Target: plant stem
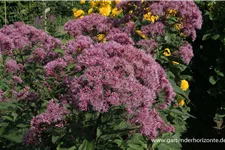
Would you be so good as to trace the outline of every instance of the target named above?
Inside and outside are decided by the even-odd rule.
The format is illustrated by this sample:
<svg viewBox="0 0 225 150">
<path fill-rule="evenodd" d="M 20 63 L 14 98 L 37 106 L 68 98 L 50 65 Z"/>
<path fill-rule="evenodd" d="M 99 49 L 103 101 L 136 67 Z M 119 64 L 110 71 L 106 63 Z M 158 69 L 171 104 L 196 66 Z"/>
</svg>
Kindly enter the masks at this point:
<svg viewBox="0 0 225 150">
<path fill-rule="evenodd" d="M 7 22 L 7 12 L 6 7 L 7 9 L 6 5 L 6 1 L 4 1 L 4 21 L 6 26 Z"/>
</svg>

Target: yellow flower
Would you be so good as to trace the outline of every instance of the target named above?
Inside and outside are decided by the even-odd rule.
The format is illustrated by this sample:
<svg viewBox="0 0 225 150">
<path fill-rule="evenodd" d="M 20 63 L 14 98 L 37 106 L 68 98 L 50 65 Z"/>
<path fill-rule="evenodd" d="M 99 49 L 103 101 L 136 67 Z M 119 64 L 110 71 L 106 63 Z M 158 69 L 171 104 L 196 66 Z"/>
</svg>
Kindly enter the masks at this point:
<svg viewBox="0 0 225 150">
<path fill-rule="evenodd" d="M 146 36 L 140 31 L 142 30 L 136 30 L 136 33 L 143 38 L 146 39 Z"/>
<path fill-rule="evenodd" d="M 172 64 L 177 65 L 179 64 L 179 62 L 173 61 L 172 60 Z"/>
<path fill-rule="evenodd" d="M 80 0 L 80 4 L 84 4 L 85 2 L 85 0 Z"/>
<path fill-rule="evenodd" d="M 143 19 L 143 20 L 147 20 L 150 21 L 151 19 L 151 12 L 146 13 L 148 14 L 144 14 Z"/>
<path fill-rule="evenodd" d="M 175 16 L 177 14 L 177 10 L 175 9 L 169 9 L 168 12 L 170 15 Z"/>
<path fill-rule="evenodd" d="M 93 8 L 96 7 L 99 3 L 99 1 L 91 0 L 90 2 L 90 6 Z"/>
<path fill-rule="evenodd" d="M 169 48 L 165 48 L 164 53 L 163 52 L 164 56 L 168 56 L 166 57 L 171 56 L 171 53 Z"/>
<path fill-rule="evenodd" d="M 115 4 L 116 4 L 120 3 L 121 0 L 115 0 Z"/>
<path fill-rule="evenodd" d="M 74 7 L 73 11 L 74 13 L 74 17 L 77 18 L 82 18 L 84 14 L 85 14 L 83 10 L 79 9 L 81 10 L 76 10 Z"/>
<path fill-rule="evenodd" d="M 178 23 L 174 25 L 174 28 L 179 31 L 183 26 L 183 24 L 182 23 Z"/>
<path fill-rule="evenodd" d="M 109 16 L 111 12 L 111 6 L 109 5 L 105 5 L 107 6 L 101 7 L 99 9 L 99 13 L 104 16 Z"/>
<path fill-rule="evenodd" d="M 122 11 L 122 9 L 118 10 L 119 9 L 115 7 L 115 8 L 112 9 L 112 16 L 118 16 Z"/>
<path fill-rule="evenodd" d="M 130 9 L 129 14 L 132 14 L 134 12 L 131 10 Z"/>
<path fill-rule="evenodd" d="M 71 10 L 75 13 L 77 10 L 78 9 L 74 8 Z"/>
<path fill-rule="evenodd" d="M 151 12 L 149 12 L 143 16 L 143 20 L 145 20 L 149 21 L 153 23 L 157 20 L 158 20 L 159 16 L 155 15 L 157 16 L 151 15 Z"/>
<path fill-rule="evenodd" d="M 153 24 L 157 19 L 158 21 L 159 16 L 151 16 L 151 20 L 150 20 Z"/>
<path fill-rule="evenodd" d="M 179 100 L 178 103 L 179 106 L 184 106 L 185 102 L 184 100 Z"/>
<path fill-rule="evenodd" d="M 181 32 L 180 35 L 180 36 L 185 37 L 187 36 L 185 34 Z"/>
<path fill-rule="evenodd" d="M 106 41 L 105 34 L 98 34 L 97 37 L 98 41 L 102 41 L 104 44 Z"/>
<path fill-rule="evenodd" d="M 90 8 L 88 11 L 89 16 L 93 11 L 93 8 Z"/>
<path fill-rule="evenodd" d="M 106 6 L 111 5 L 111 0 L 101 0 L 103 1 L 99 1 L 101 7 L 105 7 Z"/>
<path fill-rule="evenodd" d="M 180 88 L 184 91 L 186 91 L 189 87 L 189 85 L 188 81 L 184 80 L 181 80 Z"/>
</svg>

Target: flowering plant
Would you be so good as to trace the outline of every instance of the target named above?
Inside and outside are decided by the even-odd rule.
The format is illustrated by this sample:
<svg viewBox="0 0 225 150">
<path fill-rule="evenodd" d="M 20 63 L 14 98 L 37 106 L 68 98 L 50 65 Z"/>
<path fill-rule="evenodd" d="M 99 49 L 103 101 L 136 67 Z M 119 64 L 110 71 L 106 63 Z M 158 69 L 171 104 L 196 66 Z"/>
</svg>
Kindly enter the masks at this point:
<svg viewBox="0 0 225 150">
<path fill-rule="evenodd" d="M 179 138 L 181 132 L 185 130 L 184 120 L 191 116 L 187 113 L 188 107 L 183 108 L 184 104 L 188 99 L 188 90 L 189 84 L 181 74 L 193 56 L 191 45 L 187 42 L 186 37 L 191 36 L 193 41 L 196 35 L 195 30 L 201 27 L 201 13 L 193 2 L 122 2 L 118 3 L 106 1 L 91 1 L 89 4 L 101 7 L 92 11 L 99 10 L 99 14 L 94 13 L 84 16 L 84 11 L 74 9 L 74 15 L 76 19 L 66 23 L 64 28 L 74 39 L 68 42 L 64 47 L 60 41 L 33 27 L 20 23 L 6 26 L 0 30 L 0 49 L 2 57 L 2 64 L 1 68 L 2 74 L 0 100 L 6 108 L 12 101 L 15 110 L 24 115 L 15 117 L 15 113 L 3 112 L 4 116 L 1 119 L 18 128 L 15 122 L 22 122 L 26 126 L 21 147 L 34 148 L 43 148 L 47 146 L 53 149 L 116 149 L 146 149 L 166 146 L 162 144 L 152 143 L 149 139 L 164 137 Z M 6 144 L 10 140 L 20 143 L 20 141 L 13 139 L 11 135 L 3 130 L 3 139 Z M 121 15 L 117 17 L 111 10 L 111 5 L 116 6 Z M 26 124 L 25 119 L 30 120 L 30 128 Z M 4 128 L 10 127 L 5 124 Z M 180 147 L 179 142 L 176 148 Z"/>
</svg>

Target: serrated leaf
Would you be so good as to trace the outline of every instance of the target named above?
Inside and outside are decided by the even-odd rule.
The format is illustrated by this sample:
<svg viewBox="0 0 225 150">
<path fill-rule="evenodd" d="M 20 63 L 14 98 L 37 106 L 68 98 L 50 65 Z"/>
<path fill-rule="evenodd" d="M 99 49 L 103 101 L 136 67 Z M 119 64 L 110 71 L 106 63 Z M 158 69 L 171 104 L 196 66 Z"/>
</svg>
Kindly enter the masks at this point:
<svg viewBox="0 0 225 150">
<path fill-rule="evenodd" d="M 177 109 L 171 109 L 170 111 L 180 115 L 184 115 L 189 116 L 193 118 L 197 118 L 187 113 L 181 111 Z"/>
<path fill-rule="evenodd" d="M 78 150 L 94 150 L 94 142 L 89 142 L 91 141 L 84 140 L 82 144 L 79 146 Z"/>
<path fill-rule="evenodd" d="M 147 143 L 142 135 L 141 135 L 137 133 L 136 133 L 132 136 L 131 140 L 128 141 L 128 146 L 129 146 L 128 150 L 133 150 L 138 149 L 139 150 L 143 150 L 147 149 Z"/>
</svg>

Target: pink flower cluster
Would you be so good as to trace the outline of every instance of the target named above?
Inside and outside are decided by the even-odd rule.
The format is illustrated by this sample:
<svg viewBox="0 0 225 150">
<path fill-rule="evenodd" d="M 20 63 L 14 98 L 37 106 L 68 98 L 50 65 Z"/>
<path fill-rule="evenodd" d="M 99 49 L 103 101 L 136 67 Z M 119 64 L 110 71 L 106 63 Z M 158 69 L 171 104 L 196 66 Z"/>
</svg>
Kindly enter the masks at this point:
<svg viewBox="0 0 225 150">
<path fill-rule="evenodd" d="M 60 104 L 53 101 L 55 100 L 50 100 L 49 104 L 48 104 L 46 112 L 38 115 L 34 117 L 33 118 L 31 121 L 31 127 L 30 129 L 24 137 L 23 142 L 27 144 L 37 143 L 35 136 L 41 136 L 41 133 L 47 129 L 47 126 L 63 127 L 65 122 L 64 116 L 68 115 L 70 111 L 66 108 L 66 101 L 63 101 L 62 104 Z"/>
<path fill-rule="evenodd" d="M 46 62 L 54 59 L 57 55 L 54 51 L 55 48 L 60 47 L 58 48 L 63 48 L 61 41 L 48 35 L 48 34 L 41 30 L 39 30 L 31 26 L 25 25 L 25 24 L 21 22 L 17 22 L 11 25 L 5 26 L 1 29 L 0 30 L 0 52 L 3 56 L 5 54 L 13 59 L 15 58 L 15 51 L 18 51 L 19 54 L 28 55 L 30 56 L 22 63 L 29 62 L 33 62 L 33 61 L 42 63 L 46 63 Z"/>
<path fill-rule="evenodd" d="M 36 76 L 35 70 L 35 66 L 39 66 L 39 74 L 41 68 L 49 62 L 56 59 L 61 56 L 61 55 L 53 51 L 57 48 L 64 48 L 60 40 L 57 39 L 50 36 L 46 33 L 31 26 L 25 24 L 21 22 L 17 22 L 13 24 L 5 26 L 0 30 L 0 52 L 3 62 L 4 66 L 4 73 L 8 74 L 9 76 L 12 75 L 12 79 L 11 86 L 11 95 L 15 97 L 19 100 L 31 99 L 35 99 L 38 97 L 36 93 L 31 92 L 35 90 L 29 87 L 31 83 L 31 81 L 25 88 L 24 85 L 21 87 L 16 87 L 14 83 L 18 83 L 22 84 L 24 79 L 28 80 L 33 72 Z M 33 69 L 31 74 L 27 73 L 31 70 L 29 69 Z M 0 96 L 0 101 L 3 101 L 3 100 Z M 7 99 L 4 97 L 4 101 Z M 2 89 L 3 91 L 6 89 Z"/>
<path fill-rule="evenodd" d="M 102 112 L 108 112 L 109 107 L 125 105 L 129 116 L 133 116 L 128 120 L 142 125 L 141 132 L 149 137 L 156 137 L 157 130 L 166 131 L 173 131 L 173 127 L 168 125 L 162 120 L 157 112 L 154 112 L 155 116 L 152 116 L 153 106 L 163 109 L 169 105 L 174 98 L 175 94 L 169 82 L 166 78 L 166 75 L 163 69 L 151 56 L 129 44 L 121 44 L 114 41 L 110 41 L 106 43 L 92 45 L 88 48 L 84 49 L 81 54 L 77 56 L 76 63 L 76 67 L 78 71 L 83 71 L 83 74 L 78 77 L 74 77 L 73 79 L 67 79 L 67 85 L 69 89 L 69 94 L 74 105 L 83 111 L 87 111 L 90 105 L 95 110 Z M 166 99 L 164 103 L 159 104 L 156 100 L 157 95 L 160 90 L 164 91 Z M 153 126 L 145 127 L 146 122 L 152 122 Z M 150 117 L 143 119 L 141 113 L 145 115 Z"/>
</svg>

